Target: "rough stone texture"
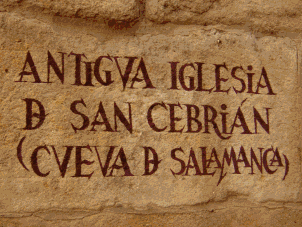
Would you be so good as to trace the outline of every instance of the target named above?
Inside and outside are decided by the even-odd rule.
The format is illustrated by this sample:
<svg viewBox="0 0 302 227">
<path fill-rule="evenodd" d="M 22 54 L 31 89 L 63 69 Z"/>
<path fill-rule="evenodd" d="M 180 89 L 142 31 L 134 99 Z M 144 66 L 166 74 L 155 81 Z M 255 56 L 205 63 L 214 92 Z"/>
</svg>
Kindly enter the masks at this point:
<svg viewBox="0 0 302 227">
<path fill-rule="evenodd" d="M 0 226 L 301 226 L 302 181 L 301 150 L 301 39 L 299 35 L 281 38 L 268 35 L 264 23 L 272 23 L 273 30 L 289 31 L 280 26 L 280 21 L 266 21 L 278 15 L 285 16 L 298 10 L 300 6 L 267 1 L 267 5 L 245 2 L 246 8 L 234 3 L 203 1 L 201 5 L 194 1 L 146 2 L 146 17 L 157 22 L 175 22 L 162 25 L 145 20 L 133 26 L 120 29 L 83 17 L 94 17 L 97 7 L 84 10 L 91 2 L 86 0 L 75 6 L 73 2 L 66 2 L 66 10 L 60 5 L 45 6 L 45 1 L 1 1 L 0 26 L 0 173 Z M 209 172 L 216 171 L 215 176 L 196 175 L 193 167 L 188 172 L 188 176 L 180 175 L 172 176 L 171 169 L 177 173 L 181 166 L 179 162 L 171 158 L 171 149 L 181 147 L 185 151 L 176 153 L 187 165 L 191 147 L 195 151 L 197 162 L 202 172 L 202 159 L 200 147 L 208 146 L 208 159 L 212 148 L 216 148 L 220 161 L 223 157 L 225 147 L 229 153 L 232 146 L 239 155 L 241 144 L 245 149 L 249 161 L 251 146 L 259 158 L 259 148 L 278 148 L 283 166 L 270 167 L 275 173 L 269 174 L 264 168 L 262 173 L 254 166 L 254 174 L 250 174 L 250 167 L 239 161 L 239 174 L 234 174 L 234 168 L 232 163 L 223 170 L 227 174 L 218 185 L 221 169 L 209 168 Z M 76 169 L 75 147 L 72 152 L 65 177 L 62 179 L 51 145 L 55 146 L 61 163 L 65 154 L 65 146 L 99 146 L 100 157 L 104 165 L 109 146 L 117 146 L 110 164 L 112 165 L 120 147 L 123 146 L 131 171 L 136 176 L 122 177 L 124 169 L 116 169 L 111 177 L 103 177 L 96 153 L 83 150 L 82 158 L 94 162 L 90 165 L 82 164 L 82 174 L 94 173 L 90 179 L 74 177 Z M 242 134 L 242 128 L 235 128 L 233 136 L 226 141 L 218 137 L 213 126 L 209 125 L 210 133 L 204 133 L 204 104 L 215 107 L 219 119 L 222 112 L 228 112 L 228 131 L 238 108 L 241 108 L 248 126 L 254 133 L 253 107 L 257 108 L 265 121 L 265 108 L 269 108 L 270 133 L 268 134 L 257 122 L 259 134 Z M 93 86 L 75 86 L 75 56 L 66 56 L 72 52 L 86 54 L 81 60 L 95 62 L 99 56 L 117 56 L 123 73 L 128 62 L 124 57 L 138 56 L 125 89 L 113 60 L 103 59 L 100 68 L 101 77 L 105 79 L 105 71 L 111 71 L 114 83 L 106 87 L 101 85 L 93 78 Z M 86 107 L 79 105 L 77 109 L 89 117 L 90 124 L 94 118 L 101 100 L 110 123 L 114 129 L 114 101 L 128 119 L 127 101 L 132 104 L 133 134 L 129 133 L 118 119 L 118 132 L 106 132 L 104 126 L 96 126 L 96 131 L 90 131 L 91 127 L 75 133 L 71 124 L 80 127 L 83 121 L 82 117 L 71 112 L 70 105 L 74 100 L 85 100 Z M 175 116 L 182 119 L 176 122 L 176 129 L 184 128 L 184 133 L 154 132 L 148 124 L 146 115 L 149 107 L 156 102 L 168 104 L 181 104 L 183 109 L 175 108 Z M 65 80 L 63 85 L 51 67 L 50 83 L 33 83 L 33 75 L 24 75 L 25 83 L 18 83 L 28 50 L 30 52 L 42 82 L 47 81 L 47 50 L 51 53 L 61 69 L 61 52 L 65 52 Z M 33 98 L 42 102 L 48 114 L 43 125 L 35 130 L 24 130 L 26 113 L 25 98 Z M 221 89 L 231 88 L 229 93 L 195 91 L 197 85 L 196 62 L 205 63 L 203 69 L 203 84 L 206 89 L 215 86 L 215 64 L 226 64 L 228 70 L 221 69 L 221 77 L 229 80 L 221 83 Z M 184 84 L 189 87 L 189 76 L 195 78 L 195 90 L 185 91 L 177 81 L 179 90 L 171 90 L 171 66 L 169 62 L 178 62 L 177 73 L 182 65 L 192 63 L 196 71 L 189 66 L 184 71 Z M 153 147 L 162 160 L 157 171 L 151 176 L 144 176 L 144 146 Z M 268 88 L 260 88 L 260 94 L 247 94 L 247 73 L 254 73 L 252 86 L 255 91 L 263 66 L 266 71 L 275 95 L 267 95 Z M 201 133 L 187 133 L 187 107 L 183 104 L 193 104 L 200 108 L 199 119 L 203 124 Z M 144 89 L 145 82 L 135 82 L 134 89 L 130 88 L 141 58 L 145 61 L 146 69 L 155 89 Z M 43 173 L 50 171 L 49 176 L 41 177 L 34 173 L 31 158 L 34 149 L 47 144 L 50 150 L 50 155 L 44 150 L 38 154 L 38 165 Z M 251 8 L 258 12 L 264 12 L 261 17 L 257 13 L 247 21 L 246 14 L 242 20 L 239 14 L 230 21 L 219 12 L 235 13 L 230 10 L 232 5 L 248 13 Z M 169 111 L 159 106 L 152 114 L 158 127 L 169 126 Z M 232 78 L 231 71 L 235 66 L 242 66 L 244 70 L 236 72 L 235 76 L 245 80 L 246 87 L 245 92 L 236 94 L 234 89 L 240 90 L 240 80 Z M 17 146 L 25 136 L 22 151 L 24 163 L 29 170 L 24 170 L 17 157 Z M 110 13 L 124 8 L 111 8 L 106 17 L 118 20 L 127 20 L 138 17 L 119 17 Z M 208 20 L 216 26 L 188 25 L 177 25 L 176 23 L 202 24 L 204 20 L 215 14 L 215 19 Z M 249 31 L 238 30 L 231 26 L 235 22 L 250 25 Z M 85 63 L 81 62 L 81 80 L 85 82 Z M 288 27 L 290 31 L 299 31 L 299 25 L 293 24 Z M 256 31 L 265 31 L 260 39 L 252 33 Z M 289 163 L 289 172 L 283 181 L 286 170 L 286 156 Z M 227 111 L 222 110 L 221 104 L 227 104 Z M 160 4 L 166 7 L 167 11 L 160 11 Z M 252 71 L 246 70 L 250 64 L 254 67 Z M 218 121 L 218 128 L 222 129 L 222 123 Z M 274 156 L 269 152 L 269 160 Z M 141 71 L 138 78 L 143 78 Z M 25 70 L 30 71 L 28 64 Z M 196 129 L 195 121 L 192 128 Z"/>
<path fill-rule="evenodd" d="M 20 21 L 18 17 L 10 14 L 2 14 L 1 46 L 2 56 L 1 70 L 3 72 L 1 79 L 2 88 L 1 103 L 2 108 L 1 135 L 5 139 L 2 144 L 2 164 L 1 175 L 6 178 L 1 182 L 2 190 L 12 192 L 11 196 L 2 193 L 2 212 L 34 211 L 38 209 L 57 208 L 83 208 L 90 209 L 102 206 L 119 205 L 143 208 L 153 204 L 159 206 L 191 205 L 224 199 L 231 194 L 240 195 L 251 201 L 262 202 L 271 200 L 296 202 L 298 197 L 301 173 L 298 147 L 299 127 L 295 119 L 299 112 L 297 105 L 298 90 L 297 61 L 297 48 L 292 40 L 270 37 L 265 37 L 257 40 L 249 34 L 227 31 L 208 30 L 180 27 L 165 34 L 137 34 L 135 38 L 127 35 L 103 40 L 84 34 L 67 33 L 63 35 L 54 29 L 55 25 L 40 26 L 37 21 L 28 20 Z M 242 107 L 245 114 L 250 113 L 252 105 L 258 108 L 272 108 L 270 119 L 271 123 L 270 136 L 263 131 L 258 135 L 242 135 L 239 128 L 230 140 L 221 140 L 212 130 L 211 134 L 159 133 L 152 131 L 146 121 L 146 114 L 149 107 L 156 102 L 202 105 L 211 105 L 217 108 L 223 103 L 227 104 L 229 113 L 234 117 L 237 109 L 246 98 L 246 108 Z M 115 83 L 107 87 L 101 86 L 94 82 L 98 87 L 74 87 L 74 58 L 69 57 L 65 66 L 65 84 L 63 85 L 53 76 L 54 84 L 17 83 L 27 51 L 30 51 L 42 81 L 46 80 L 46 59 L 48 50 L 58 58 L 57 52 L 70 52 L 83 53 L 92 61 L 102 55 L 143 57 L 151 79 L 157 89 L 144 89 L 139 83 L 134 90 L 128 87 L 123 92 L 117 69 L 109 63 L 107 70 L 112 70 Z M 286 180 L 282 181 L 286 169 L 281 167 L 275 175 L 259 174 L 251 175 L 241 167 L 242 175 L 230 174 L 217 186 L 219 175 L 212 176 L 172 176 L 170 169 L 178 169 L 179 163 L 171 159 L 170 150 L 182 146 L 186 154 L 181 158 L 187 161 L 188 153 L 191 147 L 197 151 L 202 146 L 215 147 L 221 157 L 225 148 L 234 147 L 238 155 L 241 144 L 246 149 L 262 147 L 278 147 L 282 154 L 286 154 L 290 162 L 290 169 Z M 106 146 L 124 146 L 135 177 L 119 177 L 103 178 L 94 153 L 85 158 L 96 161 L 88 172 L 96 171 L 91 179 L 72 178 L 75 166 L 73 157 L 65 178 L 61 178 L 53 155 L 49 156 L 44 154 L 45 161 L 43 165 L 51 174 L 45 178 L 39 178 L 32 171 L 28 172 L 24 170 L 16 158 L 16 147 L 22 136 L 28 136 L 25 141 L 24 162 L 30 166 L 30 157 L 34 148 L 43 145 L 56 145 L 59 149 L 66 145 L 82 145 L 101 146 L 104 153 Z M 228 67 L 252 65 L 259 80 L 262 66 L 266 68 L 276 95 L 253 95 L 244 93 L 237 96 L 233 90 L 227 95 L 223 94 L 180 90 L 169 90 L 170 84 L 170 61 L 178 61 L 183 64 L 198 61 L 207 63 L 206 76 L 207 88 L 213 85 L 213 68 L 208 64 L 221 64 L 226 63 Z M 133 120 L 134 133 L 130 134 L 126 129 L 119 125 L 120 133 L 105 132 L 99 125 L 96 132 L 82 131 L 74 134 L 70 122 L 80 127 L 82 120 L 70 111 L 70 103 L 81 98 L 85 101 L 90 119 L 94 118 L 99 102 L 104 101 L 109 120 L 113 125 L 112 106 L 114 101 L 126 111 L 125 102 L 133 102 Z M 21 129 L 25 114 L 23 98 L 35 98 L 43 102 L 49 115 L 43 126 L 39 130 L 26 131 Z M 150 146 L 156 149 L 163 160 L 158 171 L 152 176 L 142 176 L 144 167 L 142 146 Z M 162 125 L 167 121 L 167 114 L 163 111 L 156 114 Z M 183 119 L 176 128 L 181 128 L 185 123 L 186 112 L 177 112 Z M 224 88 L 237 85 L 234 80 L 229 79 Z M 247 117 L 248 124 L 253 125 L 253 118 Z M 33 81 L 32 76 L 26 76 L 28 81 Z M 230 78 L 229 72 L 223 77 Z M 195 175 L 193 169 L 189 175 Z M 129 78 L 135 77 L 133 72 Z"/>
<path fill-rule="evenodd" d="M 72 211 L 66 212 L 64 217 L 64 212 L 44 212 L 16 217 L 12 217 L 0 218 L 0 223 L 4 226 L 54 226 L 58 227 L 73 226 L 121 226 L 125 227 L 132 226 L 154 226 L 167 227 L 178 226 L 185 227 L 190 226 L 194 227 L 203 226 L 266 226 L 272 226 L 283 227 L 281 226 L 296 227 L 301 226 L 302 222 L 301 217 L 301 209 L 293 208 L 285 208 L 280 206 L 274 207 L 267 207 L 251 206 L 240 204 L 236 205 L 232 202 L 222 204 L 218 207 L 212 207 L 207 209 L 196 207 L 190 210 L 184 208 L 180 210 L 176 211 L 147 212 L 143 213 L 135 212 L 127 210 L 113 209 L 99 212 L 95 211 L 82 212 Z"/>
<path fill-rule="evenodd" d="M 121 21 L 126 21 L 133 20 L 139 17 L 139 8 L 138 1 L 134 0 L 96 0 L 98 1 L 92 0 L 63 0 L 65 1 L 57 0 L 10 0 L 6 1 L 0 1 L 0 9 L 5 10 L 18 9 L 21 11 L 25 11 L 30 10 L 44 12 L 50 12 L 58 16 L 75 17 L 82 18 L 107 19 Z"/>
<path fill-rule="evenodd" d="M 207 1 L 199 0 L 146 0 L 146 17 L 151 20 L 160 23 L 173 22 L 171 23 L 199 24 L 204 25 L 223 24 L 233 26 L 243 26 L 248 30 L 258 32 L 272 33 L 301 32 L 301 16 L 302 2 L 295 0 L 286 1 L 278 0 L 225 0 L 221 1 L 209 0 Z"/>
</svg>

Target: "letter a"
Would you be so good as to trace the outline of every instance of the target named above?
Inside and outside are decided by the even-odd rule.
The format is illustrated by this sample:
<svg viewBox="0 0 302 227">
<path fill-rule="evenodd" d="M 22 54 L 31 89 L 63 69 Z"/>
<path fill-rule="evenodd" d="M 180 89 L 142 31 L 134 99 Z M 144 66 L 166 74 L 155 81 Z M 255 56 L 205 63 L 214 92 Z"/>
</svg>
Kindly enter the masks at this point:
<svg viewBox="0 0 302 227">
<path fill-rule="evenodd" d="M 18 81 L 14 81 L 17 82 L 28 82 L 26 81 L 22 81 L 24 75 L 33 75 L 33 76 L 35 80 L 34 84 L 35 83 L 41 83 L 41 81 L 40 79 L 37 71 L 33 60 L 29 51 L 27 53 L 26 59 L 24 64 L 23 69 L 21 73 L 19 73 L 20 77 L 20 80 Z M 28 64 L 29 64 L 31 71 L 32 72 L 26 71 L 25 71 L 27 63 Z"/>
</svg>

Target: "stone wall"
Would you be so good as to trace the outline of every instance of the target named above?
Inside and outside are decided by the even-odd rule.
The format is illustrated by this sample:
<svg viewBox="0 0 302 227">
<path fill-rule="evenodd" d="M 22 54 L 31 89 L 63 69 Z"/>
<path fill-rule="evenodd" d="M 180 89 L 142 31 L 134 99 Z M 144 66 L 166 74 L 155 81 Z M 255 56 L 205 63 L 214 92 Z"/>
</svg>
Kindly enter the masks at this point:
<svg viewBox="0 0 302 227">
<path fill-rule="evenodd" d="M 301 40 L 302 2 L 274 0 L 115 0 L 6 0 L 0 2 L 0 142 L 1 151 L 0 160 L 1 187 L 0 200 L 0 226 L 302 226 L 301 131 Z"/>
</svg>

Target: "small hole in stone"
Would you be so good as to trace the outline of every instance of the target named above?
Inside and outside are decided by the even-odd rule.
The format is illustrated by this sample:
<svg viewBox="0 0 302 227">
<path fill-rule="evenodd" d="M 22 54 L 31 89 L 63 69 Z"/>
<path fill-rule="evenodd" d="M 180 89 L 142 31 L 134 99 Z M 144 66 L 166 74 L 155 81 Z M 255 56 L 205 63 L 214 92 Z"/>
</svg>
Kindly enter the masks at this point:
<svg viewBox="0 0 302 227">
<path fill-rule="evenodd" d="M 8 69 L 5 69 L 6 74 L 8 71 Z"/>
</svg>

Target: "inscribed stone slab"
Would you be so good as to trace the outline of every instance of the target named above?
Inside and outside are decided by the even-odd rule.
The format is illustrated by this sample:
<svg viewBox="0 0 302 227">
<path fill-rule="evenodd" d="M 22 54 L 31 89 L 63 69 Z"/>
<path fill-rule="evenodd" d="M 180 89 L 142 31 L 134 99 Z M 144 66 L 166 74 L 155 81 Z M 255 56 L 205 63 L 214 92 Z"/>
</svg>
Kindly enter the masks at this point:
<svg viewBox="0 0 302 227">
<path fill-rule="evenodd" d="M 188 205 L 223 200 L 229 196 L 241 196 L 253 202 L 276 201 L 296 201 L 299 193 L 300 179 L 299 126 L 297 56 L 296 46 L 291 40 L 271 37 L 257 39 L 249 34 L 211 29 L 203 30 L 198 27 L 178 28 L 162 34 L 139 32 L 136 36 L 128 35 L 96 38 L 86 33 L 63 33 L 53 26 L 40 25 L 37 21 L 21 20 L 16 16 L 7 15 L 2 18 L 0 42 L 1 102 L 0 134 L 1 142 L 0 170 L 1 176 L 0 212 L 29 212 L 46 209 L 63 209 L 68 208 L 97 209 L 108 206 L 122 206 L 146 209 L 151 206 L 167 206 Z M 33 35 L 30 30 L 38 31 Z"/>
</svg>

